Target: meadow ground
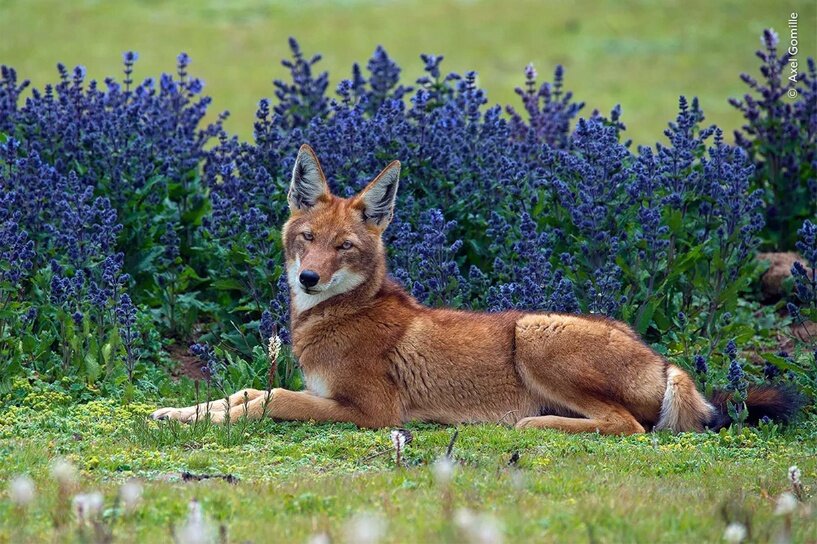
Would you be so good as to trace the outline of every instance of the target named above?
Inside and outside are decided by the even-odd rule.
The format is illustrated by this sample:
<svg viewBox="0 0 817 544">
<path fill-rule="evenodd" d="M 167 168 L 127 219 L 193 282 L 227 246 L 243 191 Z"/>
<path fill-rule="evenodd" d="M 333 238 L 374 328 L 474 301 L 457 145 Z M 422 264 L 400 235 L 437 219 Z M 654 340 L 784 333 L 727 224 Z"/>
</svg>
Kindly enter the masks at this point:
<svg viewBox="0 0 817 544">
<path fill-rule="evenodd" d="M 226 128 L 248 139 L 259 98 L 273 96 L 272 80 L 286 75 L 279 61 L 288 55 L 287 36 L 296 36 L 306 53 L 323 53 L 322 68 L 330 72 L 330 89 L 350 75 L 352 62 L 365 63 L 377 45 L 382 43 L 412 81 L 423 71 L 419 53 L 443 54 L 445 71 L 477 70 L 492 103 L 518 105 L 513 89 L 523 82 L 523 66 L 532 61 L 543 78 L 551 79 L 555 64 L 565 65 L 567 88 L 587 104 L 585 115 L 596 107 L 605 113 L 620 102 L 629 136 L 637 143 L 652 144 L 661 138 L 667 122 L 676 116 L 678 95 L 698 96 L 709 121 L 721 125 L 728 138 L 741 123 L 741 116 L 726 100 L 746 92 L 739 73 L 756 73 L 759 37 L 764 27 L 776 28 L 785 43 L 789 13 L 799 12 L 801 51 L 808 55 L 817 53 L 817 4 L 808 0 L 792 0 L 783 4 L 764 0 L 661 2 L 651 0 L 544 2 L 537 0 L 494 1 L 478 0 L 404 0 L 381 2 L 364 0 L 258 1 L 252 0 L 116 1 L 0 0 L 0 64 L 11 65 L 37 86 L 56 80 L 55 63 L 83 64 L 94 79 L 121 75 L 121 54 L 128 49 L 141 53 L 134 75 L 138 79 L 173 70 L 176 54 L 186 50 L 193 58 L 191 72 L 205 80 L 206 90 L 214 99 L 213 113 L 229 109 L 232 114 Z"/>
<path fill-rule="evenodd" d="M 573 436 L 542 430 L 519 431 L 496 425 L 461 426 L 452 450 L 456 468 L 450 488 L 434 481 L 433 463 L 447 450 L 454 428 L 429 425 L 411 425 L 414 439 L 405 449 L 404 468 L 397 468 L 389 430 L 358 430 L 351 426 L 264 422 L 237 422 L 226 428 L 149 423 L 144 419 L 156 404 L 99 400 L 79 405 L 66 403 L 61 394 L 33 390 L 16 406 L 6 407 L 0 415 L 0 481 L 28 472 L 36 482 L 38 498 L 25 516 L 12 506 L 4 489 L 0 498 L 0 542 L 49 541 L 55 532 L 53 521 L 69 499 L 60 497 L 48 466 L 63 455 L 80 469 L 80 480 L 73 492 L 99 490 L 105 495 L 104 517 L 118 542 L 170 542 L 172 529 L 184 525 L 190 499 L 197 498 L 214 527 L 224 525 L 229 542 L 306 542 L 310 535 L 326 532 L 335 543 L 345 541 L 351 518 L 362 511 L 387 520 L 384 542 L 425 542 L 462 541 L 465 535 L 453 520 L 462 518 L 462 508 L 491 517 L 508 542 L 713 542 L 721 540 L 727 520 L 748 524 L 754 542 L 771 542 L 784 527 L 784 519 L 774 515 L 776 498 L 791 487 L 787 475 L 790 465 L 800 467 L 806 500 L 793 515 L 794 542 L 812 542 L 817 529 L 813 495 L 817 487 L 817 421 L 812 419 L 784 432 L 771 428 L 706 434 L 652 434 L 629 437 Z M 135 476 L 145 485 L 143 499 L 134 512 L 123 514 L 114 502 L 120 485 Z M 198 475 L 234 475 L 238 483 L 219 480 L 181 481 L 183 470 Z M 72 517 L 59 534 L 65 541 L 82 541 L 83 535 Z M 508 464 L 515 451 L 519 456 L 515 467 Z"/>
</svg>

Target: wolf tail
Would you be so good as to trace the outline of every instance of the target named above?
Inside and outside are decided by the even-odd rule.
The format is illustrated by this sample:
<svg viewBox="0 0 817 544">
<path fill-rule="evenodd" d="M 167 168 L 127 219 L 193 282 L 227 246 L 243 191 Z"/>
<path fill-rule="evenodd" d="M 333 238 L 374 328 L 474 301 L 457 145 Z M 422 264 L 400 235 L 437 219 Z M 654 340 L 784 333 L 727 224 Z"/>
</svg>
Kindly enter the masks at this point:
<svg viewBox="0 0 817 544">
<path fill-rule="evenodd" d="M 728 403 L 733 393 L 726 391 L 714 391 L 708 402 L 699 391 L 690 375 L 677 366 L 669 364 L 667 374 L 667 384 L 661 408 L 660 418 L 655 430 L 668 429 L 675 431 L 702 431 L 708 428 L 715 431 L 728 426 L 733 422 L 728 413 Z M 804 404 L 804 398 L 792 388 L 784 386 L 756 386 L 748 388 L 746 403 L 748 411 L 747 425 L 756 425 L 764 417 L 783 423 L 789 423 Z"/>
<path fill-rule="evenodd" d="M 786 386 L 750 386 L 747 391 L 747 397 L 745 402 L 748 412 L 746 423 L 750 425 L 757 425 L 764 417 L 779 423 L 789 423 L 794 418 L 805 403 L 805 398 L 792 387 Z M 721 428 L 729 426 L 733 421 L 728 412 L 728 401 L 731 400 L 732 392 L 726 391 L 714 391 L 710 399 L 715 411 L 706 427 L 716 431 Z"/>
</svg>

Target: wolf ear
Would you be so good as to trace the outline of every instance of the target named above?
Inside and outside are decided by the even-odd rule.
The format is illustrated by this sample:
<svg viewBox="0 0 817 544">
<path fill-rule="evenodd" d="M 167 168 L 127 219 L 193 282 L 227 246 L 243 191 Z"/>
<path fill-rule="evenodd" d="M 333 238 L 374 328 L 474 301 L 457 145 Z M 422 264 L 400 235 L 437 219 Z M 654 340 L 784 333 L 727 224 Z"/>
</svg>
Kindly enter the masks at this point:
<svg viewBox="0 0 817 544">
<path fill-rule="evenodd" d="M 382 232 L 388 225 L 392 219 L 399 181 L 400 169 L 400 162 L 395 160 L 391 163 L 356 197 L 354 206 L 361 210 L 365 222 L 373 226 Z"/>
<path fill-rule="evenodd" d="M 291 211 L 306 211 L 320 201 L 325 201 L 329 199 L 330 193 L 327 182 L 314 150 L 308 145 L 304 143 L 299 150 L 293 170 L 290 188 L 288 194 L 288 201 Z"/>
</svg>

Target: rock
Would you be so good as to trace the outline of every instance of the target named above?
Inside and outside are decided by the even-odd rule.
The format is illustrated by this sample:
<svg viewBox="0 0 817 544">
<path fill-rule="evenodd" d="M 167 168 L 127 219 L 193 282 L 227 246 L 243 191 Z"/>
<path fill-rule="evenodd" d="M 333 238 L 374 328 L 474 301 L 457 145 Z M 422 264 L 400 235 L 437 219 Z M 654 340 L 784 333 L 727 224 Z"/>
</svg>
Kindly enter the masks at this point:
<svg viewBox="0 0 817 544">
<path fill-rule="evenodd" d="M 803 258 L 798 254 L 794 252 L 771 252 L 767 253 L 759 253 L 757 256 L 758 260 L 770 261 L 770 267 L 764 274 L 761 279 L 761 288 L 764 301 L 769 302 L 779 300 L 784 294 L 783 284 L 787 278 L 791 276 L 791 269 L 795 261 L 803 261 Z"/>
<path fill-rule="evenodd" d="M 809 344 L 817 340 L 817 323 L 809 321 L 805 321 L 801 323 L 792 325 L 791 329 L 793 336 L 802 342 Z"/>
</svg>

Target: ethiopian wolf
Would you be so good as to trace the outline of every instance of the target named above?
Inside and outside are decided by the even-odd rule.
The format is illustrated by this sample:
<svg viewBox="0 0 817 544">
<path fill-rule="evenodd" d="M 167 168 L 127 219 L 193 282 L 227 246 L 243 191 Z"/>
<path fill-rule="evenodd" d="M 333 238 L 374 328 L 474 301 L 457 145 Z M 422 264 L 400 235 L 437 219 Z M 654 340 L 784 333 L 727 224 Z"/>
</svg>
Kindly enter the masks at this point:
<svg viewBox="0 0 817 544">
<path fill-rule="evenodd" d="M 703 397 L 688 374 L 653 351 L 624 323 L 601 317 L 515 311 L 483 313 L 424 307 L 388 277 L 382 234 L 392 219 L 401 163 L 391 162 L 360 194 L 346 199 L 333 196 L 314 151 L 305 144 L 297 156 L 288 197 L 291 214 L 282 231 L 291 300 L 292 348 L 304 372 L 307 390 L 297 392 L 275 388 L 271 393 L 247 388 L 223 400 L 186 408 L 166 408 L 154 411 L 153 418 L 189 421 L 207 416 L 216 422 L 243 417 L 326 422 L 351 422 L 362 427 L 397 426 L 415 419 L 450 424 L 465 422 L 513 422 L 518 427 L 550 428 L 573 433 L 632 434 L 654 429 L 697 431 L 729 424 L 725 406 L 728 395 L 720 394 L 710 402 Z M 763 416 L 786 420 L 795 412 L 796 397 L 784 389 L 753 388 L 748 395 L 749 420 L 756 421 Z"/>
</svg>

